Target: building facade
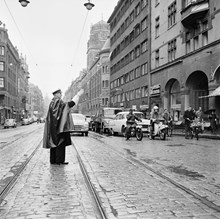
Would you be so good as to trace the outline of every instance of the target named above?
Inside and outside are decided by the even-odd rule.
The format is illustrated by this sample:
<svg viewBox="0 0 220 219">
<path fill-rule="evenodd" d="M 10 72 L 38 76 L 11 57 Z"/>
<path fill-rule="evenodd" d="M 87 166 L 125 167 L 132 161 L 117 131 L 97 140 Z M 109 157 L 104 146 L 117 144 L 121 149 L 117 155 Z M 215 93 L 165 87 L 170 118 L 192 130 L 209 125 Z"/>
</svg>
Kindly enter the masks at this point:
<svg viewBox="0 0 220 219">
<path fill-rule="evenodd" d="M 110 66 L 110 105 L 116 107 L 132 108 L 149 112 L 149 68 L 150 58 L 149 54 L 150 48 L 150 5 L 148 0 L 126 0 L 124 1 L 120 0 L 115 8 L 108 21 L 110 24 L 110 43 L 111 47 Z"/>
<path fill-rule="evenodd" d="M 0 27 L 0 120 L 1 124 L 3 123 L 6 118 L 16 118 L 17 116 L 17 112 L 19 112 L 18 93 L 17 87 L 18 77 L 18 73 L 20 64 L 19 55 L 17 50 L 12 44 L 9 38 L 7 30 L 4 25 Z"/>
<path fill-rule="evenodd" d="M 220 20 L 220 2 L 217 0 L 185 0 L 179 1 L 175 0 L 161 1 L 158 0 L 151 4 L 151 22 L 152 26 L 151 37 L 152 40 L 151 51 L 150 96 L 151 105 L 158 104 L 162 108 L 168 109 L 172 114 L 175 121 L 181 120 L 185 109 L 190 106 L 196 110 L 200 107 L 205 111 L 211 108 L 215 108 L 219 118 L 220 115 L 220 96 L 210 97 L 207 96 L 220 85 L 220 70 L 219 66 L 220 62 L 220 34 L 218 30 L 218 24 Z"/>
</svg>

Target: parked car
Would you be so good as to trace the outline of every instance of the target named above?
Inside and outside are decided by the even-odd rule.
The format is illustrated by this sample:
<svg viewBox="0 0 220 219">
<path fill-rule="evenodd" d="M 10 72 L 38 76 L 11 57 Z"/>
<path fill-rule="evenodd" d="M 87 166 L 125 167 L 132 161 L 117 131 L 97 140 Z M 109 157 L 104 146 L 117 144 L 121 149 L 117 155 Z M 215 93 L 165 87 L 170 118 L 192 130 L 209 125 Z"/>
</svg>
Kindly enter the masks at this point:
<svg viewBox="0 0 220 219">
<path fill-rule="evenodd" d="M 71 133 L 81 133 L 83 135 L 88 136 L 89 126 L 88 122 L 86 120 L 86 116 L 82 114 L 78 113 L 71 113 L 71 115 L 73 122 L 73 126 L 71 130 Z"/>
<path fill-rule="evenodd" d="M 127 116 L 129 112 L 127 111 L 123 112 L 118 112 L 114 119 L 110 120 L 109 121 L 108 126 L 111 134 L 115 135 L 116 134 L 126 135 L 125 134 L 126 123 L 127 119 L 126 116 Z M 137 123 L 140 127 L 141 126 L 143 134 L 144 133 L 149 133 L 150 129 L 150 121 L 149 119 L 145 119 L 144 113 L 137 111 L 132 112 L 143 121 L 141 122 L 137 121 Z"/>
<path fill-rule="evenodd" d="M 16 128 L 17 126 L 16 120 L 14 119 L 6 119 L 4 123 L 4 127 L 5 129 L 11 127 Z"/>
<path fill-rule="evenodd" d="M 21 125 L 29 125 L 30 124 L 30 120 L 27 118 L 23 118 L 21 122 Z"/>
</svg>

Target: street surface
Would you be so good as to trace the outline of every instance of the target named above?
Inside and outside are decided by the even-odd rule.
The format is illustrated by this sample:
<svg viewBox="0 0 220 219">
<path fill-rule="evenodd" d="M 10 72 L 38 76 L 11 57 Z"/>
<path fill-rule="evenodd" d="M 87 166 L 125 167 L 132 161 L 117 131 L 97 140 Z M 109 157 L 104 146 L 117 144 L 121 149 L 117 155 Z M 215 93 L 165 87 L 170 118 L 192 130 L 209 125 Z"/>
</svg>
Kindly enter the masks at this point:
<svg viewBox="0 0 220 219">
<path fill-rule="evenodd" d="M 169 138 L 165 141 L 157 140 L 150 140 L 146 137 L 140 142 L 133 138 L 126 142 L 123 137 L 102 135 L 90 132 L 88 137 L 82 136 L 72 136 L 73 143 L 80 155 L 90 179 L 97 193 L 105 212 L 109 218 L 144 218 L 202 218 L 206 219 L 213 218 L 220 218 L 220 212 L 207 206 L 198 199 L 172 183 L 165 178 L 168 178 L 211 202 L 220 210 L 220 156 L 219 141 L 209 139 L 189 140 L 176 136 Z M 0 206 L 0 218 L 63 218 L 98 218 L 97 211 L 86 184 L 79 166 L 75 149 L 71 146 L 67 147 L 66 156 L 66 161 L 71 162 L 66 166 L 49 165 L 49 150 L 42 149 L 43 124 L 33 124 L 26 126 L 22 126 L 15 129 L 0 130 L 0 158 L 2 162 L 0 169 L 0 187 L 1 191 L 19 167 L 40 143 L 39 149 L 28 164 L 12 189 Z M 162 178 L 157 172 L 166 177 Z M 151 167 L 155 172 L 151 172 Z M 147 165 L 149 169 L 143 166 Z"/>
</svg>

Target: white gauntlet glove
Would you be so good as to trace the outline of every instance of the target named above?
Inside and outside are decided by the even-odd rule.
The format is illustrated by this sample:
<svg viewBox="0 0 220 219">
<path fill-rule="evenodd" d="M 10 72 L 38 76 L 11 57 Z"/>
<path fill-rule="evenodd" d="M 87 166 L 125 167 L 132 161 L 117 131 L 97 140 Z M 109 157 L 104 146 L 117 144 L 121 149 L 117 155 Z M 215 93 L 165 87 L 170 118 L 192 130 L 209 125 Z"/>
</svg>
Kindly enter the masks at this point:
<svg viewBox="0 0 220 219">
<path fill-rule="evenodd" d="M 79 101 L 79 97 L 84 93 L 84 91 L 82 88 L 72 99 L 72 101 L 74 101 L 76 105 L 77 105 Z"/>
</svg>

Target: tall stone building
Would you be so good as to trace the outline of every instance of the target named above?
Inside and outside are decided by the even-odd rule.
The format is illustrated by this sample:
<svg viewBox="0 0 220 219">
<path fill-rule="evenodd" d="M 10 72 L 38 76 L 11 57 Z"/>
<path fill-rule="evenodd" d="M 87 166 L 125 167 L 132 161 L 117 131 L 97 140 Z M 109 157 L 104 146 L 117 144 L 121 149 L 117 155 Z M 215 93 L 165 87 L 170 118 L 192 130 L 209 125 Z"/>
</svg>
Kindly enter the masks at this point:
<svg viewBox="0 0 220 219">
<path fill-rule="evenodd" d="M 98 54 L 105 43 L 109 35 L 109 25 L 104 21 L 102 20 L 97 23 L 91 26 L 90 34 L 89 39 L 87 45 L 87 69 L 90 69 L 96 59 Z"/>
<path fill-rule="evenodd" d="M 132 108 L 145 111 L 146 113 L 149 107 L 149 82 L 148 77 L 150 58 L 149 54 L 150 50 L 150 9 L 148 0 L 120 0 L 115 8 L 108 21 L 110 24 L 110 39 L 111 51 L 110 64 L 111 68 L 110 73 L 110 97 L 111 95 L 110 105 L 116 107 Z"/>
<path fill-rule="evenodd" d="M 151 36 L 152 40 L 151 61 L 151 70 L 150 74 L 151 82 L 151 91 L 150 96 L 152 105 L 156 103 L 162 108 L 166 108 L 170 111 L 176 121 L 181 120 L 184 111 L 190 104 L 196 111 L 200 106 L 205 111 L 211 108 L 215 108 L 219 117 L 220 115 L 220 96 L 209 97 L 208 94 L 211 94 L 220 84 L 220 34 L 218 24 L 220 21 L 220 1 L 216 0 L 183 0 L 179 1 L 175 0 L 169 0 L 167 1 L 156 1 L 151 6 L 152 14 L 151 19 L 152 27 Z M 217 92 L 213 95 L 220 95 L 220 92 Z"/>
<path fill-rule="evenodd" d="M 16 118 L 18 122 L 20 118 L 23 113 L 24 113 L 24 109 L 26 104 L 26 100 L 28 89 L 28 82 L 29 74 L 28 69 L 24 66 L 27 66 L 24 59 L 22 59 L 22 56 L 19 56 L 18 49 L 15 47 L 13 45 L 9 38 L 7 30 L 3 24 L 0 28 L 0 123 L 3 123 L 6 118 Z"/>
</svg>

